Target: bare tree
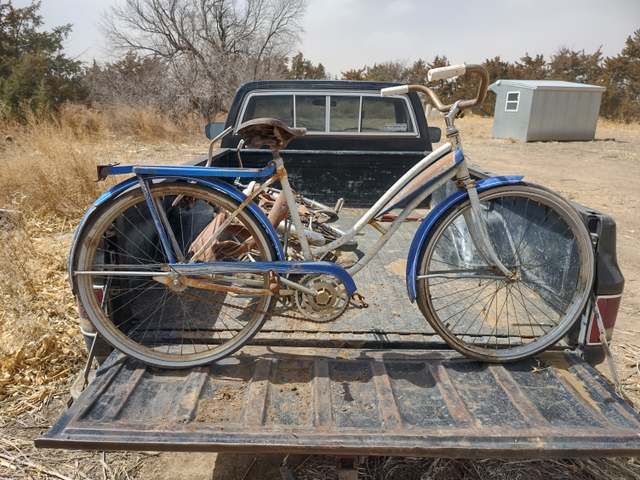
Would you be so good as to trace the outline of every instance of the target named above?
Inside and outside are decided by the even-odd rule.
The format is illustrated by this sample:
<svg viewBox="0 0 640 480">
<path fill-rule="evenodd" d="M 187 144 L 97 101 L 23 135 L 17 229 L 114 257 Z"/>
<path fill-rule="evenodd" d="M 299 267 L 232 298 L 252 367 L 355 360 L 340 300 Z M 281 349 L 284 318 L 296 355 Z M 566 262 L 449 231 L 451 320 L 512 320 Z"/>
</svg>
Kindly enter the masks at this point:
<svg viewBox="0 0 640 480">
<path fill-rule="evenodd" d="M 224 110 L 235 89 L 243 81 L 271 78 L 281 73 L 285 65 L 284 59 L 298 43 L 303 32 L 301 21 L 307 6 L 307 0 L 125 0 L 122 4 L 114 6 L 102 19 L 101 28 L 112 50 L 123 54 L 131 52 L 166 59 L 170 67 L 171 73 L 187 90 L 186 94 L 195 98 L 206 97 L 213 108 Z"/>
</svg>

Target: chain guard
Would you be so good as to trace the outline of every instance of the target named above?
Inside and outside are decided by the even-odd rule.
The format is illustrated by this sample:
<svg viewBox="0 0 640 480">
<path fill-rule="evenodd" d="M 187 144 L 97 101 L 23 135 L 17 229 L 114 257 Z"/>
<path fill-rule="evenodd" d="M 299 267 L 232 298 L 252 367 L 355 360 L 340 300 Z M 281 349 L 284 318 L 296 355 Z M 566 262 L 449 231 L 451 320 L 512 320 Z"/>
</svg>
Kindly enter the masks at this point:
<svg viewBox="0 0 640 480">
<path fill-rule="evenodd" d="M 262 314 L 268 317 L 275 317 L 286 318 L 296 320 L 312 321 L 318 323 L 323 323 L 335 320 L 345 313 L 349 304 L 357 308 L 368 308 L 369 306 L 365 301 L 364 297 L 356 292 L 351 298 L 346 300 L 344 306 L 338 311 L 334 311 L 330 318 L 326 315 L 315 315 L 311 316 L 301 310 L 302 316 L 299 314 L 289 314 L 281 312 L 266 311 L 234 305 L 226 302 L 212 299 L 205 299 L 201 297 L 187 293 L 186 291 L 172 289 L 174 293 L 192 299 L 226 307 L 241 311 L 258 314 Z M 346 290 L 340 281 L 327 274 L 318 275 L 309 274 L 303 280 L 307 277 L 311 278 L 320 276 L 329 278 L 332 283 L 338 285 L 345 296 L 340 298 L 346 298 Z M 281 297 L 282 301 L 291 298 L 291 304 L 294 300 L 290 297 Z M 296 305 L 298 301 L 298 296 L 294 294 Z M 306 294 L 299 292 L 299 293 L 306 296 Z"/>
</svg>

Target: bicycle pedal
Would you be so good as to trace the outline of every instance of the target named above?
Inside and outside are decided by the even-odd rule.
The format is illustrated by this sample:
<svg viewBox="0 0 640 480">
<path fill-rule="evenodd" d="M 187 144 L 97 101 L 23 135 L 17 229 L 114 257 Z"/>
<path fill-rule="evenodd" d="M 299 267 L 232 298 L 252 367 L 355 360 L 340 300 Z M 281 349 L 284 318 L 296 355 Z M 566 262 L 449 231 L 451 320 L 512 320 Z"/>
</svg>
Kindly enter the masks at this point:
<svg viewBox="0 0 640 480">
<path fill-rule="evenodd" d="M 350 304 L 356 308 L 360 309 L 364 309 L 369 307 L 369 304 L 365 302 L 365 297 L 362 295 L 356 292 L 351 296 L 350 300 Z"/>
</svg>

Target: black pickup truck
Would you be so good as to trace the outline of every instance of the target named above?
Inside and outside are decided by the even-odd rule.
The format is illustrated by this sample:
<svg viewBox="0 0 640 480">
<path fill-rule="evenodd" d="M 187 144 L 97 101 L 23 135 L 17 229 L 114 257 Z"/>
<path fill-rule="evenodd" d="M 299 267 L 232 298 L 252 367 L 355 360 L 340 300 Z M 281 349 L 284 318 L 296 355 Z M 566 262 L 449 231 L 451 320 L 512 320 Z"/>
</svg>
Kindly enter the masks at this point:
<svg viewBox="0 0 640 480">
<path fill-rule="evenodd" d="M 239 354 L 206 367 L 180 371 L 147 367 L 114 351 L 103 363 L 89 386 L 49 432 L 35 441 L 37 447 L 112 450 L 162 450 L 333 454 L 337 456 L 382 455 L 472 457 L 636 456 L 640 454 L 640 419 L 591 367 L 604 359 L 591 301 L 562 344 L 537 358 L 505 365 L 489 365 L 466 359 L 448 349 L 426 323 L 418 309 L 407 300 L 403 274 L 407 250 L 417 223 L 407 221 L 378 258 L 357 276 L 358 288 L 370 304 L 368 309 L 350 310 L 336 321 L 322 324 L 273 317 Z M 394 180 L 430 152 L 440 133 L 428 127 L 419 96 L 414 93 L 383 99 L 378 93 L 387 83 L 323 81 L 249 82 L 238 89 L 225 125 L 208 125 L 208 137 L 255 117 L 275 117 L 292 126 L 307 127 L 308 135 L 294 140 L 281 153 L 297 193 L 331 204 L 341 196 L 348 206 L 370 205 Z M 596 261 L 595 294 L 610 340 L 625 282 L 616 261 L 616 228 L 611 216 L 575 204 L 592 236 Z M 233 133 L 224 137 L 220 148 L 188 163 L 252 167 L 263 166 L 270 157 L 270 151 L 241 149 L 240 138 Z M 356 210 L 344 209 L 337 225 L 347 229 L 358 217 Z M 457 187 L 451 182 L 434 193 L 429 203 L 434 204 Z M 93 340 L 92 325 L 85 319 L 80 322 L 90 344 Z M 480 179 L 494 174 L 475 167 L 471 173 Z M 374 240 L 366 234 L 358 239 L 364 250 Z"/>
</svg>

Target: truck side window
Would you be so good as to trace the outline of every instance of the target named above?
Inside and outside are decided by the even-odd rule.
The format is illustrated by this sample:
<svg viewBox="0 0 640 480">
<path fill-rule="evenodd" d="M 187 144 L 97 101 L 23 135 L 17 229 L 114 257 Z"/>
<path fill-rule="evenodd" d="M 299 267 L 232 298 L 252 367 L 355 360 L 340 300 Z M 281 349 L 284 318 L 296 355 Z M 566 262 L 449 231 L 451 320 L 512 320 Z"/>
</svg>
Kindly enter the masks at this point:
<svg viewBox="0 0 640 480">
<path fill-rule="evenodd" d="M 360 96 L 331 96 L 330 127 L 330 132 L 359 132 Z"/>
<path fill-rule="evenodd" d="M 308 132 L 325 132 L 326 116 L 326 96 L 312 95 L 296 95 L 296 127 L 306 127 Z"/>
<path fill-rule="evenodd" d="M 414 132 L 413 126 L 407 108 L 406 102 L 398 98 L 379 98 L 363 96 L 362 132 L 372 131 L 379 132 Z"/>
<path fill-rule="evenodd" d="M 292 95 L 257 95 L 251 97 L 247 105 L 242 122 L 258 118 L 268 117 L 277 119 L 289 126 L 293 126 L 293 99 Z"/>
</svg>

